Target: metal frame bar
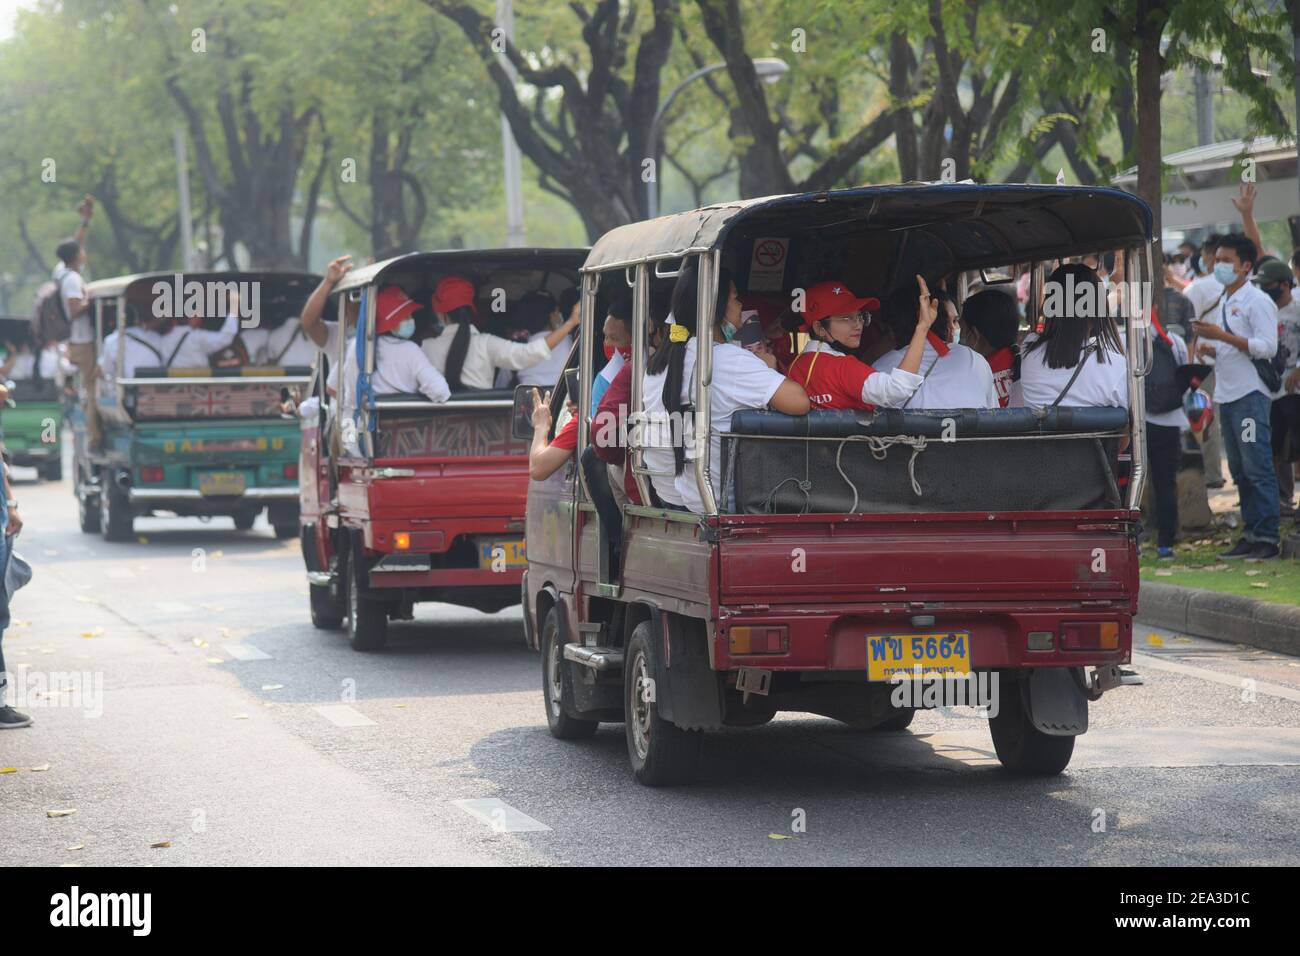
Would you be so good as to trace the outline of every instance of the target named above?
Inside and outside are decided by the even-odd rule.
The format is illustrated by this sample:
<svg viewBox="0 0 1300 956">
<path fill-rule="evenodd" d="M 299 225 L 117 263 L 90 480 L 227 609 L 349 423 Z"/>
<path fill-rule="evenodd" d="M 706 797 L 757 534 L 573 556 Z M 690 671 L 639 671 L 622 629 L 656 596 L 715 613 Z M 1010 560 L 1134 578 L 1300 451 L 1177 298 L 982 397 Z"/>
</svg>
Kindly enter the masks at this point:
<svg viewBox="0 0 1300 956">
<path fill-rule="evenodd" d="M 694 471 L 705 515 L 716 515 L 718 508 L 710 483 L 711 431 L 710 402 L 709 387 L 712 379 L 713 337 L 714 315 L 717 297 L 717 269 L 721 252 L 716 250 L 698 258 L 698 310 L 696 336 L 697 352 L 695 371 L 695 409 L 693 426 L 697 455 L 694 461 Z"/>
<path fill-rule="evenodd" d="M 639 429 L 631 425 L 634 421 L 640 424 L 643 414 L 643 384 L 649 351 L 648 332 L 650 319 L 649 312 L 649 289 L 648 264 L 642 263 L 637 267 L 636 282 L 634 289 L 634 305 L 631 356 L 631 392 L 628 412 L 627 443 L 625 450 L 641 502 L 650 502 L 649 483 L 643 473 L 644 468 Z"/>
</svg>

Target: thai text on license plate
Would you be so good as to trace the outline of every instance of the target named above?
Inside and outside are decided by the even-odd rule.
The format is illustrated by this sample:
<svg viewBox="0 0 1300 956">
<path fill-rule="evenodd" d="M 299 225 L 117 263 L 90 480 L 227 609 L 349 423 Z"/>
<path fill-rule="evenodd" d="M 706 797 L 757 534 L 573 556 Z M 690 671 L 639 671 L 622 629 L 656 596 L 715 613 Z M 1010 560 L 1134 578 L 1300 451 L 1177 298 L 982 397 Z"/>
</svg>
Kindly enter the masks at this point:
<svg viewBox="0 0 1300 956">
<path fill-rule="evenodd" d="M 971 643 L 969 631 L 939 633 L 895 635 L 867 635 L 868 680 L 875 681 L 947 678 L 968 675 L 971 670 Z"/>
<path fill-rule="evenodd" d="M 525 541 L 521 538 L 509 539 L 478 539 L 479 568 L 499 570 L 509 568 L 527 567 Z"/>
<path fill-rule="evenodd" d="M 246 478 L 242 472 L 210 472 L 199 475 L 199 492 L 205 496 L 219 496 L 242 495 L 246 489 Z"/>
</svg>

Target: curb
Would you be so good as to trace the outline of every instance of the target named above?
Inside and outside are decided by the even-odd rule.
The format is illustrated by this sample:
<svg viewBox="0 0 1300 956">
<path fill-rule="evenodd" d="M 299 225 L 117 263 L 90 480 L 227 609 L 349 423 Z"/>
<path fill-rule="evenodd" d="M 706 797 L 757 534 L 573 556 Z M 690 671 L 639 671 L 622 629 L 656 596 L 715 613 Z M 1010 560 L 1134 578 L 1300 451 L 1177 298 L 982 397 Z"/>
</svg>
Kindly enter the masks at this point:
<svg viewBox="0 0 1300 956">
<path fill-rule="evenodd" d="M 1141 582 L 1136 619 L 1142 623 L 1189 635 L 1227 641 L 1300 657 L 1300 607 L 1275 604 L 1239 596 L 1154 582 Z"/>
</svg>

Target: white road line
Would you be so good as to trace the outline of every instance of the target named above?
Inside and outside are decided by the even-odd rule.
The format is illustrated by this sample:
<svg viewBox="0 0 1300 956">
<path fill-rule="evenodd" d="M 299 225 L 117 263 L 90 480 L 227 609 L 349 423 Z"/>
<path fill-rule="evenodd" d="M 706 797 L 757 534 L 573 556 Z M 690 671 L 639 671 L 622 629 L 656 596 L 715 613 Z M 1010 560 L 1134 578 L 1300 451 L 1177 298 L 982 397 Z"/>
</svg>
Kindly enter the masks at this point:
<svg viewBox="0 0 1300 956">
<path fill-rule="evenodd" d="M 490 827 L 496 832 L 549 832 L 552 828 L 536 820 L 497 798 L 474 799 L 454 801 L 454 804 Z"/>
<path fill-rule="evenodd" d="M 1148 667 L 1177 673 L 1240 689 L 1244 687 L 1243 681 L 1248 678 L 1224 673 L 1208 669 L 1161 659 L 1151 655 L 1134 651 L 1132 657 L 1134 667 Z M 1266 682 L 1254 681 L 1253 688 L 1255 692 L 1300 703 L 1300 690 Z"/>
<path fill-rule="evenodd" d="M 375 722 L 351 706 L 344 704 L 336 704 L 332 705 L 323 705 L 312 707 L 315 711 L 337 726 L 346 727 L 373 726 Z"/>
<path fill-rule="evenodd" d="M 272 659 L 270 655 L 250 644 L 234 643 L 221 644 L 219 648 L 237 660 L 242 661 L 265 660 Z"/>
</svg>

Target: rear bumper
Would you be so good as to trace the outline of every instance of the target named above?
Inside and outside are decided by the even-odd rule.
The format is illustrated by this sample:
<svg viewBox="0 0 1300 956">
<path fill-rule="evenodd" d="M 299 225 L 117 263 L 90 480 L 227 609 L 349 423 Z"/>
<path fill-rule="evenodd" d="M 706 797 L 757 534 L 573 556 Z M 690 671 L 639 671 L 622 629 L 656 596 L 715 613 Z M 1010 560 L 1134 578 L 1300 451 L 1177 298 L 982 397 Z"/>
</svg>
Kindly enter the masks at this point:
<svg viewBox="0 0 1300 956">
<path fill-rule="evenodd" d="M 513 587 L 517 592 L 524 572 L 524 568 L 510 568 L 500 571 L 470 568 L 451 568 L 446 569 L 386 571 L 372 570 L 369 576 L 369 584 L 372 589 L 412 589 L 457 587 L 461 588 L 506 586 Z"/>
<path fill-rule="evenodd" d="M 245 500 L 261 502 L 278 501 L 288 501 L 297 502 L 299 495 L 297 487 L 261 487 L 247 488 L 242 495 L 214 497 L 205 496 L 196 489 L 141 488 L 132 486 L 127 494 L 131 503 L 145 503 L 158 507 L 164 507 L 168 501 L 192 504 L 205 501 L 210 502 L 215 506 L 225 508 Z"/>
<path fill-rule="evenodd" d="M 828 613 L 811 613 L 775 608 L 759 610 L 723 609 L 712 642 L 713 667 L 718 670 L 752 667 L 775 671 L 865 671 L 867 667 L 867 636 L 901 636 L 966 631 L 971 635 L 972 667 L 978 670 L 1005 668 L 1070 667 L 1128 663 L 1132 641 L 1132 613 L 1126 602 L 1116 602 L 1109 607 L 1046 606 L 1039 604 L 929 605 L 922 607 L 867 605 L 844 607 Z M 729 637 L 730 628 L 743 625 L 785 627 L 788 632 L 788 648 L 784 653 L 734 654 Z M 1117 622 L 1118 638 L 1116 648 L 1063 649 L 1061 645 L 1062 625 Z M 1029 650 L 1029 632 L 1051 632 L 1054 636 L 1051 650 Z M 931 616 L 935 622 L 914 627 L 913 615 Z"/>
</svg>

